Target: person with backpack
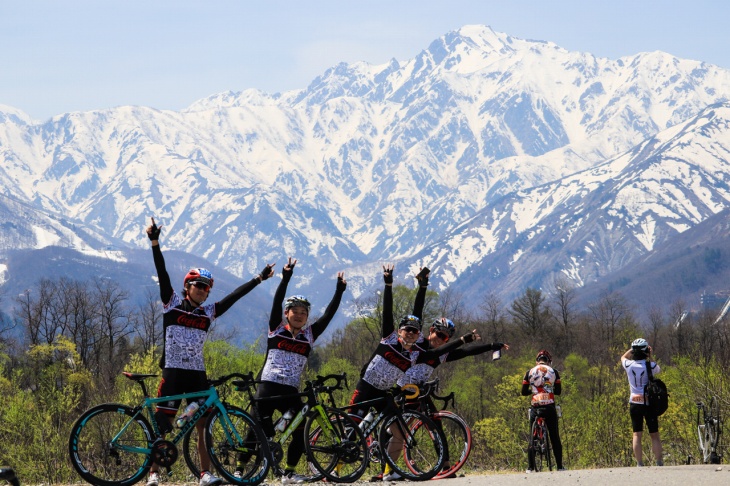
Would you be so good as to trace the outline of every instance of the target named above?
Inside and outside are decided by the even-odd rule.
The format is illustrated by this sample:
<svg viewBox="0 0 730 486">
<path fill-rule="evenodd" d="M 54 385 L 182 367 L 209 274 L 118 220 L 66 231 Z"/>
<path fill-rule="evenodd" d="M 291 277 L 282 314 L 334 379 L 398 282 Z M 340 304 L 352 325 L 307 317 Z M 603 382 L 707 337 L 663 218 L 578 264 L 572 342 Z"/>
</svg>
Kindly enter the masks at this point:
<svg viewBox="0 0 730 486">
<path fill-rule="evenodd" d="M 624 353 L 621 358 L 621 364 L 626 372 L 630 388 L 629 406 L 633 432 L 633 451 L 638 467 L 644 466 L 641 443 L 644 421 L 648 429 L 657 466 L 663 466 L 662 447 L 659 431 L 658 415 L 647 403 L 645 395 L 645 388 L 650 380 L 649 371 L 652 376 L 658 374 L 661 370 L 657 363 L 651 360 L 652 348 L 644 338 L 638 338 L 632 342 L 631 348 Z"/>
</svg>

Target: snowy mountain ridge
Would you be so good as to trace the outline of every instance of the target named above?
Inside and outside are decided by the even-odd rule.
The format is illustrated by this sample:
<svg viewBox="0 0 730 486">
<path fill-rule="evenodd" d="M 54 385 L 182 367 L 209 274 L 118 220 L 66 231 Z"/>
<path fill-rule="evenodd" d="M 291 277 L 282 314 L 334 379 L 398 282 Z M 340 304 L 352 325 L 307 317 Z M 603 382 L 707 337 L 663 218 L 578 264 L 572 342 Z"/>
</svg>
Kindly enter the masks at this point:
<svg viewBox="0 0 730 486">
<path fill-rule="evenodd" d="M 577 285 L 596 280 L 728 205 L 724 186 L 709 187 L 709 181 L 725 183 L 728 172 L 722 157 L 728 127 L 721 125 L 730 95 L 730 71 L 656 51 L 613 60 L 567 51 L 552 43 L 518 39 L 483 26 L 468 26 L 440 37 L 413 59 L 374 66 L 363 62 L 333 66 L 304 89 L 271 95 L 255 90 L 221 93 L 199 101 L 179 113 L 132 106 L 63 114 L 42 123 L 32 122 L 16 109 L 0 109 L 0 193 L 49 214 L 61 215 L 97 238 L 74 243 L 99 248 L 109 244 L 145 247 L 144 227 L 152 215 L 164 225 L 163 245 L 206 258 L 240 277 L 258 271 L 263 263 L 298 256 L 306 273 L 352 272 L 354 295 L 375 283 L 381 262 L 397 261 L 402 275 L 424 264 L 437 267 L 436 284 L 452 284 L 473 295 L 497 284 L 506 298 L 528 285 L 543 285 L 558 272 L 569 275 Z M 28 229 L 28 224 L 8 210 L 4 215 L 14 228 L 1 248 L 39 248 L 46 240 Z M 664 162 L 650 167 L 673 182 L 666 184 L 639 168 L 651 158 Z M 475 283 L 473 270 L 488 267 L 493 278 Z M 709 132 L 717 142 L 711 147 L 701 144 Z M 689 174 L 696 178 L 691 185 L 679 180 Z M 642 201 L 656 198 L 651 210 Z"/>
</svg>

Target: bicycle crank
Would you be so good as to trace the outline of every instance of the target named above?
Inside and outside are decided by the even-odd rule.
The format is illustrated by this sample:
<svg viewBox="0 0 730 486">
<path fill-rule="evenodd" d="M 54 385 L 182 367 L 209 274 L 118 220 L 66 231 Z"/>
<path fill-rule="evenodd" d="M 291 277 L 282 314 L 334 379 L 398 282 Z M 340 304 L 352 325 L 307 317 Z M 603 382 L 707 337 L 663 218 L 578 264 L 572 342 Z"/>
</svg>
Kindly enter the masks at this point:
<svg viewBox="0 0 730 486">
<path fill-rule="evenodd" d="M 157 439 L 152 446 L 152 458 L 155 463 L 163 467 L 168 467 L 174 464 L 178 457 L 178 449 L 173 442 L 161 439 Z"/>
</svg>

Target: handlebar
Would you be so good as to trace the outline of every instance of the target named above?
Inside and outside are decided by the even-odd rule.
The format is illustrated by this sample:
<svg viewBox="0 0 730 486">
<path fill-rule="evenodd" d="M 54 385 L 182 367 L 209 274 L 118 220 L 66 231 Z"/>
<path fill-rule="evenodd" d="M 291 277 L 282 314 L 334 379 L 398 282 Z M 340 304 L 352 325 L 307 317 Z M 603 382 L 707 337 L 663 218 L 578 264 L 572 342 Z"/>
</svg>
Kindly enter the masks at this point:
<svg viewBox="0 0 730 486">
<path fill-rule="evenodd" d="M 251 372 L 246 374 L 238 373 L 233 373 L 220 377 L 216 379 L 208 379 L 209 385 L 216 387 L 220 386 L 229 381 L 235 378 L 241 379 L 232 383 L 235 387 L 243 386 L 247 383 L 254 381 L 253 373 Z"/>
<path fill-rule="evenodd" d="M 305 386 L 305 390 L 313 389 L 318 392 L 330 393 L 334 391 L 343 389 L 342 383 L 344 382 L 345 387 L 349 388 L 346 372 L 341 374 L 332 374 L 325 376 L 318 375 L 315 380 L 307 381 Z M 333 385 L 325 385 L 326 381 L 334 380 L 337 382 Z"/>
</svg>

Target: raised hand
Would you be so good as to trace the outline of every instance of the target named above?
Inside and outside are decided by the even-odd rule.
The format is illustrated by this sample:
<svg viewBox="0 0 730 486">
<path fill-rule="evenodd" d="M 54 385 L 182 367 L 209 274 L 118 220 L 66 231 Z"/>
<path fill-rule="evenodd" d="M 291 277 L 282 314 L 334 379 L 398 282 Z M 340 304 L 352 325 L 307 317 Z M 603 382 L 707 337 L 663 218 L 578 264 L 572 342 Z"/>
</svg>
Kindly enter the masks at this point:
<svg viewBox="0 0 730 486">
<path fill-rule="evenodd" d="M 427 267 L 422 267 L 416 277 L 421 287 L 427 287 L 429 283 L 429 279 L 430 269 Z"/>
<path fill-rule="evenodd" d="M 347 283 L 344 277 L 344 272 L 338 272 L 337 277 L 337 290 L 345 291 Z"/>
<path fill-rule="evenodd" d="M 394 266 L 395 265 L 392 264 L 388 265 L 384 265 L 383 268 L 383 275 L 384 281 L 386 285 L 392 285 L 393 281 L 393 274 Z"/>
<path fill-rule="evenodd" d="M 260 272 L 259 276 L 261 280 L 262 281 L 263 281 L 271 277 L 274 273 L 273 268 L 275 265 L 275 263 L 269 263 L 271 264 L 267 264 L 265 268 Z"/>
<path fill-rule="evenodd" d="M 288 261 L 286 265 L 283 267 L 282 272 L 285 275 L 291 276 L 293 272 L 293 270 L 297 262 L 297 260 L 292 258 L 293 257 L 288 257 Z"/>
<path fill-rule="evenodd" d="M 146 232 L 148 236 L 151 241 L 157 241 L 159 238 L 161 229 L 163 225 L 157 226 L 153 217 L 151 219 L 152 224 L 151 225 L 147 227 Z"/>
</svg>

